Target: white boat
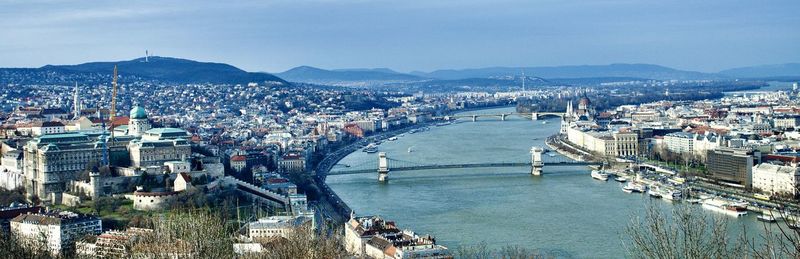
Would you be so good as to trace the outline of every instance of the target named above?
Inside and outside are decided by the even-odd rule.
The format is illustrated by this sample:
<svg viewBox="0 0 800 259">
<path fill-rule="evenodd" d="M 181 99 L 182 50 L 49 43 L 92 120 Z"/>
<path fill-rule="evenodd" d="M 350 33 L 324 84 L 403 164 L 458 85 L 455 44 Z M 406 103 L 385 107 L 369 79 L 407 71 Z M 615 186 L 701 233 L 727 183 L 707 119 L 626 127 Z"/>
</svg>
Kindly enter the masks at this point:
<svg viewBox="0 0 800 259">
<path fill-rule="evenodd" d="M 702 202 L 702 200 L 701 199 L 693 198 L 691 199 L 687 199 L 686 201 L 692 204 L 697 204 Z"/>
<path fill-rule="evenodd" d="M 774 223 L 778 221 L 776 219 L 774 216 L 762 214 L 762 215 L 757 216 L 757 220 L 770 223 Z"/>
<path fill-rule="evenodd" d="M 362 151 L 368 153 L 374 153 L 378 151 L 378 148 L 376 144 L 372 143 L 371 143 L 365 147 Z"/>
<path fill-rule="evenodd" d="M 398 139 L 397 137 L 391 137 L 387 139 L 390 141 L 394 141 Z"/>
<path fill-rule="evenodd" d="M 617 176 L 616 178 L 615 176 L 615 181 L 620 182 L 627 182 L 629 179 L 627 177 L 623 176 Z"/>
<path fill-rule="evenodd" d="M 548 156 L 550 157 L 554 157 L 557 156 L 553 153 L 548 153 Z"/>
<path fill-rule="evenodd" d="M 680 200 L 682 197 L 682 192 L 678 190 L 667 190 L 663 192 L 662 191 L 662 196 L 665 200 L 676 201 Z"/>
<path fill-rule="evenodd" d="M 414 146 L 410 147 L 407 149 L 408 154 L 409 153 L 413 152 L 413 148 L 412 150 L 413 147 Z"/>
<path fill-rule="evenodd" d="M 547 121 L 542 121 L 542 124 L 547 124 Z"/>
<path fill-rule="evenodd" d="M 623 191 L 627 193 L 643 193 L 646 191 L 646 187 L 644 185 L 635 183 L 633 182 L 628 182 L 627 184 L 622 187 Z"/>
<path fill-rule="evenodd" d="M 661 198 L 663 197 L 661 193 L 658 189 L 652 188 L 648 191 L 648 195 L 651 197 L 656 198 Z"/>
<path fill-rule="evenodd" d="M 727 215 L 739 217 L 747 214 L 747 210 L 745 206 L 739 203 L 718 199 L 707 199 L 702 202 L 702 207 L 713 211 L 723 213 Z"/>
<path fill-rule="evenodd" d="M 606 181 L 608 180 L 608 173 L 605 172 L 600 170 L 593 170 L 591 173 L 592 178 L 599 180 Z"/>
</svg>

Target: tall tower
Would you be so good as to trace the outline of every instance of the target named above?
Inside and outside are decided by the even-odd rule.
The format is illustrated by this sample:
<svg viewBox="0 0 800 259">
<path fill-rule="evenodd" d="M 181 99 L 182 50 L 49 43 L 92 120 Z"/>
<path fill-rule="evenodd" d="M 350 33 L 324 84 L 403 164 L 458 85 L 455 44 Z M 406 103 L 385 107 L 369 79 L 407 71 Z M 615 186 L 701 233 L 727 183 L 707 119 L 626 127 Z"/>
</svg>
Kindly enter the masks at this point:
<svg viewBox="0 0 800 259">
<path fill-rule="evenodd" d="M 571 99 L 569 102 L 568 100 L 566 111 L 565 117 L 570 118 L 572 118 L 574 113 L 572 102 Z"/>
<path fill-rule="evenodd" d="M 78 84 L 76 81 L 73 96 L 73 119 L 76 119 L 80 117 L 81 105 L 79 95 L 79 91 Z"/>
<path fill-rule="evenodd" d="M 150 51 L 146 50 L 145 61 L 146 63 L 149 62 L 149 52 Z"/>
<path fill-rule="evenodd" d="M 522 87 L 523 97 L 525 94 L 526 89 L 525 85 L 525 81 L 526 77 L 525 79 L 524 69 L 522 72 Z"/>
</svg>

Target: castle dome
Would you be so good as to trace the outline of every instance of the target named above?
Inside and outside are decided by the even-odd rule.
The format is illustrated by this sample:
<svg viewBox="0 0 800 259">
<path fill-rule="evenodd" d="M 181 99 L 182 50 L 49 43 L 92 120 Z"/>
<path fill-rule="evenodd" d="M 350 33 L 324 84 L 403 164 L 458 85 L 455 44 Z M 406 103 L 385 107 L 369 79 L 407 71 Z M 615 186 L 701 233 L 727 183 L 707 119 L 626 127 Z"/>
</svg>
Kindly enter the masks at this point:
<svg viewBox="0 0 800 259">
<path fill-rule="evenodd" d="M 143 108 L 139 106 L 134 106 L 130 112 L 130 119 L 147 119 L 147 114 L 144 108 Z"/>
</svg>

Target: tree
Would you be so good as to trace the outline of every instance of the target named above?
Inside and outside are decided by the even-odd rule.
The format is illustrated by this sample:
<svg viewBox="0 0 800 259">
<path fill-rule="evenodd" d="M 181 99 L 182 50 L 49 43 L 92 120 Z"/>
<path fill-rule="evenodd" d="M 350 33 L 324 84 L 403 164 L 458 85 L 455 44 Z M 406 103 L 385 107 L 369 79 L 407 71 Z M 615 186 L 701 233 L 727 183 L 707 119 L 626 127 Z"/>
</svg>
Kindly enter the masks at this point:
<svg viewBox="0 0 800 259">
<path fill-rule="evenodd" d="M 170 258 L 175 257 L 220 258 L 230 258 L 233 254 L 232 248 L 233 242 L 232 235 L 233 231 L 228 226 L 226 219 L 213 212 L 201 210 L 174 212 L 158 217 L 152 218 L 153 232 L 143 236 L 134 243 L 131 250 L 136 258 Z"/>
<path fill-rule="evenodd" d="M 728 224 L 726 219 L 711 217 L 686 204 L 675 206 L 670 214 L 650 203 L 646 208 L 644 216 L 633 216 L 629 225 L 624 229 L 629 240 L 624 243 L 628 253 L 632 258 L 656 258 L 663 259 L 686 258 L 741 258 L 746 252 L 742 243 L 734 244 L 728 232 Z"/>
</svg>

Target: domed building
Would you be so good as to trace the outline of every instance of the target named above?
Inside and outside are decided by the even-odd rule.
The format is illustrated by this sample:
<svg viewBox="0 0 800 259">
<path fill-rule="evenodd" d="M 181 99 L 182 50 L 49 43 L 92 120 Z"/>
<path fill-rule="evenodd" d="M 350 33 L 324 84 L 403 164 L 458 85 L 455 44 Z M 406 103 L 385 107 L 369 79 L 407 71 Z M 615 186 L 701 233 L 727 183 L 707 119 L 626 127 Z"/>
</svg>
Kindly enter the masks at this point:
<svg viewBox="0 0 800 259">
<path fill-rule="evenodd" d="M 588 110 L 591 103 L 590 99 L 586 97 L 581 97 L 583 98 L 579 99 L 579 105 L 578 109 L 587 110 Z"/>
<path fill-rule="evenodd" d="M 575 115 L 580 120 L 591 120 L 594 116 L 594 112 L 590 99 L 585 96 L 578 100 L 578 109 L 576 110 Z"/>
<path fill-rule="evenodd" d="M 134 106 L 131 110 L 129 116 L 130 120 L 129 121 L 128 131 L 128 135 L 141 136 L 145 132 L 151 129 L 151 125 L 149 121 L 148 116 L 144 108 L 138 106 Z"/>
</svg>

